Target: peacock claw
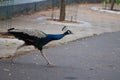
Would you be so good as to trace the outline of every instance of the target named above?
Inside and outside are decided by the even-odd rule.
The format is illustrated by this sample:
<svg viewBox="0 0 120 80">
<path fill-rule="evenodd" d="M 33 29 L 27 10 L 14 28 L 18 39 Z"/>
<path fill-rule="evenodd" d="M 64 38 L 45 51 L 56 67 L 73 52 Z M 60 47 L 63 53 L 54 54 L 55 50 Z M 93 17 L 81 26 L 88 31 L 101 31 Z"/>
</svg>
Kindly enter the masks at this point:
<svg viewBox="0 0 120 80">
<path fill-rule="evenodd" d="M 15 59 L 11 58 L 11 63 L 14 64 L 15 64 L 14 60 Z"/>
<path fill-rule="evenodd" d="M 54 64 L 50 63 L 46 64 L 51 67 L 57 66 Z"/>
</svg>

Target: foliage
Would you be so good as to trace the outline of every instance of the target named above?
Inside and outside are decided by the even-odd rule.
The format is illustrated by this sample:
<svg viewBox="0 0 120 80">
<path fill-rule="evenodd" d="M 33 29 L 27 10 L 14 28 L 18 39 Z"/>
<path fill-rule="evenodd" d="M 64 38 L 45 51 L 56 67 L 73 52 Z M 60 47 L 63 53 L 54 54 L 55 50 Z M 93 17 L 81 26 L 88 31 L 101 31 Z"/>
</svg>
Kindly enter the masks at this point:
<svg viewBox="0 0 120 80">
<path fill-rule="evenodd" d="M 105 4 L 109 3 L 109 0 L 103 0 L 104 5 Z"/>
<path fill-rule="evenodd" d="M 116 4 L 119 5 L 120 4 L 120 0 L 116 0 Z"/>
<path fill-rule="evenodd" d="M 109 0 L 103 0 L 104 5 L 105 4 L 107 4 L 111 1 Z M 120 0 L 116 0 L 115 2 L 118 6 L 120 4 Z"/>
</svg>

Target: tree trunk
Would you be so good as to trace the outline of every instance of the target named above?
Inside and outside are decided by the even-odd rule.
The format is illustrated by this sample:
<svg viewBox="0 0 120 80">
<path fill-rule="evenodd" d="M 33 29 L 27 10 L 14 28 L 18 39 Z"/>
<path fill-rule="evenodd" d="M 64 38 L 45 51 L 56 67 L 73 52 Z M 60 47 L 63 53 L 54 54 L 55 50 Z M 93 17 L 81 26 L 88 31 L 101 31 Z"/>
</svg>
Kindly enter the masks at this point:
<svg viewBox="0 0 120 80">
<path fill-rule="evenodd" d="M 113 10 L 114 6 L 116 0 L 111 0 L 111 8 L 109 9 Z"/>
<path fill-rule="evenodd" d="M 66 9 L 66 4 L 65 0 L 61 0 L 61 4 L 60 11 L 60 16 L 59 20 L 62 21 L 64 21 L 65 20 L 66 12 L 65 13 Z"/>
</svg>

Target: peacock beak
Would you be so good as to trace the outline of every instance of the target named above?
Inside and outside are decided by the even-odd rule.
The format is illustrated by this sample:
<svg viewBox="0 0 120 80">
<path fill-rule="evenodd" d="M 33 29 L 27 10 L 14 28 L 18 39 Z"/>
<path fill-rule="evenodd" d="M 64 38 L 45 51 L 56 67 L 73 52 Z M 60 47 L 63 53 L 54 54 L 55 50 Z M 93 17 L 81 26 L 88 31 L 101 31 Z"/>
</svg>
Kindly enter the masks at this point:
<svg viewBox="0 0 120 80">
<path fill-rule="evenodd" d="M 74 34 L 72 31 L 71 34 Z"/>
</svg>

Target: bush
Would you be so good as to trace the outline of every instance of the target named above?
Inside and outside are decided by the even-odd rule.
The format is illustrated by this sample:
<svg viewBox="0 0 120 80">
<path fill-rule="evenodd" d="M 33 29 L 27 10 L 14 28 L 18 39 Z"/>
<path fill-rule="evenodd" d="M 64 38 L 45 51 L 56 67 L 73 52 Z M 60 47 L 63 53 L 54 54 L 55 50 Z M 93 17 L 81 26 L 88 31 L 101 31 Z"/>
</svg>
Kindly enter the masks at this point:
<svg viewBox="0 0 120 80">
<path fill-rule="evenodd" d="M 119 5 L 120 4 L 120 0 L 116 0 L 116 4 Z"/>
</svg>

